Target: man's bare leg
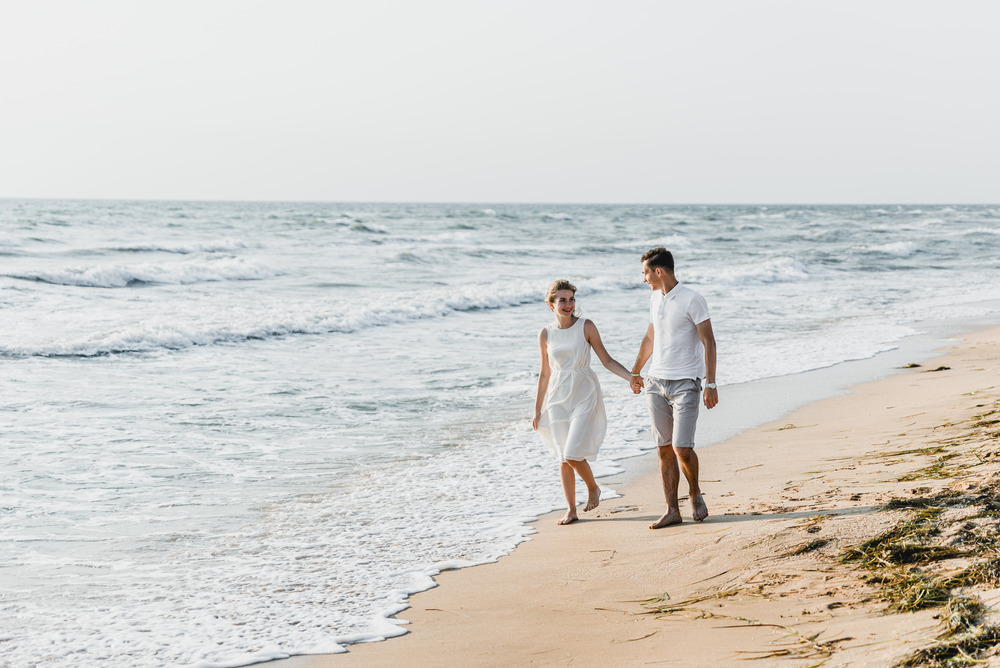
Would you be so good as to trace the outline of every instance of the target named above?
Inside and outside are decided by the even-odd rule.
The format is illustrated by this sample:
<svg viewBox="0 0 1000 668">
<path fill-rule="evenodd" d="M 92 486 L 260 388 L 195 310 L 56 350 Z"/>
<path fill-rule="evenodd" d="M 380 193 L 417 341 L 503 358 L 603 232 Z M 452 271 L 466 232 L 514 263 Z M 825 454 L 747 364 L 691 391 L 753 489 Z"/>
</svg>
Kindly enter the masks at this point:
<svg viewBox="0 0 1000 668">
<path fill-rule="evenodd" d="M 680 466 L 689 484 L 689 495 L 691 502 L 694 521 L 703 521 L 709 513 L 701 492 L 698 480 L 699 474 L 699 460 L 693 448 L 677 448 L 676 451 Z"/>
<path fill-rule="evenodd" d="M 560 466 L 560 476 L 567 506 L 567 511 L 563 518 L 557 524 L 564 525 L 577 521 L 578 517 L 576 509 L 575 480 L 575 473 L 573 467 L 567 462 L 562 462 Z"/>
<path fill-rule="evenodd" d="M 598 506 L 600 502 L 601 490 L 594 477 L 590 466 L 588 460 L 568 460 L 568 464 L 572 467 L 585 483 L 588 489 L 588 500 L 583 510 L 586 512 L 592 510 Z"/>
<path fill-rule="evenodd" d="M 680 472 L 674 448 L 670 445 L 657 447 L 661 477 L 667 508 L 666 512 L 657 521 L 650 525 L 649 529 L 657 529 L 672 525 L 682 523 L 682 518 L 679 510 L 678 497 L 678 491 Z"/>
</svg>

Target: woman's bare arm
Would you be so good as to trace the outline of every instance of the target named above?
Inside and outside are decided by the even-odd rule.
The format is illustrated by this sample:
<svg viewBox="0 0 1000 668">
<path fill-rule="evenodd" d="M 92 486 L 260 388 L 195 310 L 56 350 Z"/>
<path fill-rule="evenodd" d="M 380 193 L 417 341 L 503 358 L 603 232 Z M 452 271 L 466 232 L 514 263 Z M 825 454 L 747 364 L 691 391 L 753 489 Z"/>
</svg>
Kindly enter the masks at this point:
<svg viewBox="0 0 1000 668">
<path fill-rule="evenodd" d="M 586 320 L 584 324 L 584 330 L 586 339 L 593 349 L 604 367 L 616 375 L 630 382 L 631 382 L 631 376 L 628 370 L 621 364 L 612 358 L 605 348 L 597 328 L 595 324 L 590 320 Z"/>
<path fill-rule="evenodd" d="M 541 356 L 541 362 L 539 375 L 537 385 L 536 398 L 532 423 L 533 429 L 537 430 L 545 395 L 546 394 L 551 371 L 548 363 L 547 346 L 547 331 L 544 327 L 539 333 L 538 338 Z"/>
</svg>

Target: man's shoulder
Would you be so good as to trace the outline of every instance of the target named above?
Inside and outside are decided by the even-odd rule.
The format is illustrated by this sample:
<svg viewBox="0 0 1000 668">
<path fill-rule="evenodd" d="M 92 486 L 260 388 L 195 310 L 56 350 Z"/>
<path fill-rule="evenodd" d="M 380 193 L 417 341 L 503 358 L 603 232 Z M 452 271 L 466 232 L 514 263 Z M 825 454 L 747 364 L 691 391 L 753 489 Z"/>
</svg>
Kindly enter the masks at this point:
<svg viewBox="0 0 1000 668">
<path fill-rule="evenodd" d="M 707 302 L 703 296 L 698 292 L 685 286 L 678 286 L 686 289 L 678 295 L 678 306 L 692 318 L 696 324 L 709 318 L 709 310 Z"/>
<path fill-rule="evenodd" d="M 678 297 L 681 297 L 687 301 L 698 300 L 704 301 L 704 297 L 698 292 L 685 284 L 678 284 Z"/>
</svg>

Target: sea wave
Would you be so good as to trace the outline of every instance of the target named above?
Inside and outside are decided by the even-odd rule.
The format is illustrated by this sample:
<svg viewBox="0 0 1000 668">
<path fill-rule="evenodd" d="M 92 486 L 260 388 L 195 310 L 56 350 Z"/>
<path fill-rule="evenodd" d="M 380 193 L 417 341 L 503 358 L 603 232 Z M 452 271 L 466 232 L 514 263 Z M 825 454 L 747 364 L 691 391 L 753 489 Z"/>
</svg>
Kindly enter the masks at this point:
<svg viewBox="0 0 1000 668">
<path fill-rule="evenodd" d="M 155 242 L 114 247 L 110 249 L 117 252 L 163 252 L 183 254 L 232 252 L 244 249 L 248 246 L 243 242 L 236 239 L 226 238 L 213 241 L 208 241 L 197 243 L 185 243 Z"/>
<path fill-rule="evenodd" d="M 910 257 L 917 253 L 920 249 L 918 245 L 913 242 L 906 241 L 896 242 L 881 245 L 871 246 L 867 250 L 874 252 L 881 253 L 898 257 Z"/>
<path fill-rule="evenodd" d="M 262 279 L 275 276 L 278 272 L 262 264 L 242 258 L 204 256 L 178 262 L 100 265 L 96 266 L 72 267 L 50 270 L 33 270 L 3 274 L 11 278 L 78 287 L 122 288 L 140 284 L 190 284 L 202 282 Z"/>
<path fill-rule="evenodd" d="M 665 247 L 669 250 L 680 248 L 690 248 L 692 243 L 689 237 L 675 234 L 663 237 L 653 238 L 642 241 L 633 241 L 617 243 L 611 246 L 616 249 L 627 250 L 642 253 L 648 250 L 658 247 Z"/>
<path fill-rule="evenodd" d="M 462 228 L 424 235 L 391 235 L 389 241 L 418 244 L 462 245 L 475 246 L 483 245 L 481 241 L 477 239 L 472 228 Z"/>
<path fill-rule="evenodd" d="M 773 283 L 808 281 L 811 273 L 803 263 L 788 257 L 779 257 L 767 260 L 761 264 L 743 265 L 725 268 L 714 274 L 713 280 L 732 285 L 749 285 Z"/>
<path fill-rule="evenodd" d="M 977 227 L 960 232 L 964 236 L 991 235 L 1000 235 L 1000 228 L 995 228 Z"/>
<path fill-rule="evenodd" d="M 389 234 L 389 230 L 384 226 L 369 222 L 367 223 L 358 221 L 350 225 L 350 230 L 367 234 L 385 235 Z"/>
<path fill-rule="evenodd" d="M 396 263 L 409 263 L 428 264 L 428 261 L 413 252 L 407 251 L 402 251 L 394 256 L 390 261 Z"/>
<path fill-rule="evenodd" d="M 789 212 L 767 213 L 762 211 L 757 213 L 740 215 L 734 217 L 734 220 L 783 220 L 787 218 L 789 213 L 795 214 L 802 213 L 797 211 L 793 212 Z"/>
<path fill-rule="evenodd" d="M 146 353 L 158 350 L 178 350 L 201 346 L 234 344 L 293 335 L 317 335 L 352 332 L 424 319 L 443 317 L 459 313 L 508 308 L 541 301 L 548 282 L 523 281 L 504 285 L 484 284 L 422 291 L 373 304 L 368 300 L 313 302 L 278 308 L 261 306 L 252 312 L 234 312 L 215 322 L 179 322 L 177 316 L 168 314 L 128 325 L 82 334 L 75 328 L 71 334 L 40 341 L 37 335 L 19 343 L 14 336 L 0 344 L 0 357 L 95 357 L 119 354 Z M 638 288 L 643 285 L 634 281 L 600 277 L 577 282 L 580 297 L 601 292 Z"/>
</svg>

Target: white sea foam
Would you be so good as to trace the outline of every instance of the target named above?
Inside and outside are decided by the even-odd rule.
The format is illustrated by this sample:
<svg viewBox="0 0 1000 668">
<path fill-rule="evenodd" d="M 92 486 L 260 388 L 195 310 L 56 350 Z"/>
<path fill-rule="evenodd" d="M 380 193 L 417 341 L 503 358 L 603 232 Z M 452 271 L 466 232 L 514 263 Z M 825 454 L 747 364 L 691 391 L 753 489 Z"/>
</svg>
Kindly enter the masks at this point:
<svg viewBox="0 0 1000 668">
<path fill-rule="evenodd" d="M 182 542 L 150 547 L 167 553 L 139 552 L 117 586 L 77 594 L 71 607 L 59 611 L 45 610 L 46 624 L 32 624 L 43 611 L 27 596 L 17 623 L 8 629 L 11 638 L 6 657 L 12 663 L 41 659 L 54 668 L 101 662 L 139 667 L 183 665 L 236 666 L 297 654 L 341 652 L 344 644 L 385 639 L 405 633 L 405 619 L 390 619 L 407 608 L 407 596 L 434 586 L 432 577 L 443 570 L 493 562 L 535 531 L 525 522 L 562 505 L 557 465 L 522 425 L 494 427 L 481 436 L 493 455 L 483 460 L 473 448 L 455 450 L 402 467 L 391 464 L 374 469 L 379 485 L 354 481 L 335 492 L 297 497 L 270 507 L 260 521 L 217 536 L 202 537 L 212 558 Z M 615 460 L 638 454 L 643 449 L 613 437 L 593 466 L 599 477 L 619 471 Z M 614 411 L 625 397 L 613 393 L 609 399 L 616 434 L 633 433 L 628 421 L 645 419 L 643 403 L 633 398 L 629 415 Z M 399 513 L 399 507 L 422 508 L 418 515 Z M 611 489 L 604 489 L 604 501 L 620 496 Z M 113 575 L 93 575 L 111 583 Z"/>
<path fill-rule="evenodd" d="M 81 266 L 47 270 L 30 270 L 4 274 L 10 277 L 69 286 L 109 288 L 121 288 L 136 284 L 171 284 L 180 285 L 211 281 L 253 280 L 276 276 L 278 272 L 260 263 L 237 257 L 204 256 L 171 263 L 146 263 Z"/>
<path fill-rule="evenodd" d="M 898 257 L 910 257 L 919 252 L 920 249 L 916 243 L 909 241 L 901 241 L 881 245 L 871 246 L 868 250 Z"/>
<path fill-rule="evenodd" d="M 873 317 L 861 322 L 856 322 L 849 326 L 834 324 L 808 332 L 802 332 L 782 343 L 780 347 L 759 341 L 747 336 L 732 337 L 727 342 L 728 355 L 740 360 L 740 365 L 725 372 L 726 383 L 742 383 L 769 377 L 786 376 L 831 366 L 849 360 L 865 359 L 897 347 L 900 340 L 915 333 L 913 328 L 888 322 Z"/>
</svg>

